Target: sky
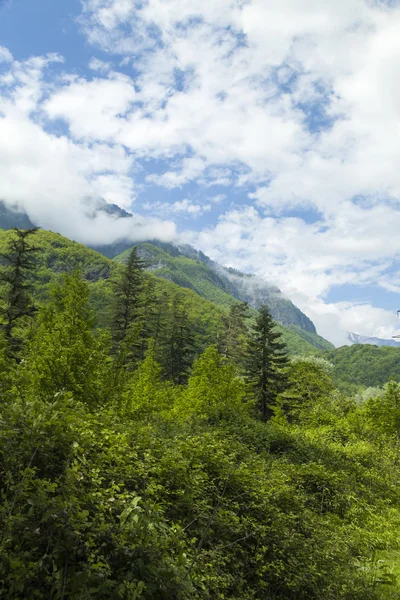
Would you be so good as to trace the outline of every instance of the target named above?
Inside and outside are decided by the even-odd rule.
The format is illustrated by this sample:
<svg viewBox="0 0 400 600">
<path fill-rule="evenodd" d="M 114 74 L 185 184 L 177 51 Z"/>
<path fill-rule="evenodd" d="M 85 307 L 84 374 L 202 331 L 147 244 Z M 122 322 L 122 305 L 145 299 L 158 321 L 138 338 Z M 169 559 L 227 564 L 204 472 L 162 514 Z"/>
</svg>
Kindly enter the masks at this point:
<svg viewBox="0 0 400 600">
<path fill-rule="evenodd" d="M 0 198 L 23 207 L 35 223 L 87 244 L 108 243 L 125 236 L 135 241 L 154 237 L 192 244 L 220 263 L 254 273 L 275 284 L 315 322 L 319 333 L 337 345 L 346 344 L 346 332 L 390 338 L 400 327 L 395 314 L 400 305 L 400 2 L 386 0 L 67 0 L 0 0 Z M 93 219 L 93 207 L 102 198 L 132 212 L 135 218 L 116 221 L 104 215 Z"/>
</svg>

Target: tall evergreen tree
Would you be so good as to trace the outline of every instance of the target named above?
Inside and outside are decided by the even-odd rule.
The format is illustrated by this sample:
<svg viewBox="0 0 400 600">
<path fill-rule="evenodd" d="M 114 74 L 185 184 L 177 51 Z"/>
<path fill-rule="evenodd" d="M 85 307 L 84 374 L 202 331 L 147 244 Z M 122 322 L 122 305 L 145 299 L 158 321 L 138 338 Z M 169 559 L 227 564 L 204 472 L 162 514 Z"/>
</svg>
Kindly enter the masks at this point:
<svg viewBox="0 0 400 600">
<path fill-rule="evenodd" d="M 223 317 L 223 331 L 220 337 L 218 347 L 221 355 L 233 363 L 238 366 L 242 364 L 246 352 L 247 330 L 246 321 L 248 317 L 248 306 L 247 302 L 233 304 L 230 308 L 229 313 Z"/>
<path fill-rule="evenodd" d="M 6 264 L 0 273 L 0 281 L 3 285 L 0 297 L 2 301 L 0 308 L 1 328 L 3 330 L 6 342 L 6 354 L 10 357 L 17 359 L 22 345 L 22 339 L 16 329 L 25 319 L 33 316 L 37 310 L 32 299 L 32 284 L 29 277 L 35 265 L 34 256 L 37 249 L 30 244 L 30 238 L 37 232 L 37 227 L 25 230 L 14 229 L 14 236 L 10 239 L 6 253 L 0 255 Z"/>
<path fill-rule="evenodd" d="M 177 293 L 172 297 L 166 324 L 165 335 L 162 354 L 163 358 L 164 372 L 166 378 L 178 384 L 182 384 L 186 382 L 191 364 L 194 356 L 194 338 L 188 312 L 188 308 L 181 294 Z"/>
<path fill-rule="evenodd" d="M 143 283 L 142 290 L 138 299 L 138 305 L 136 317 L 139 325 L 138 353 L 138 357 L 140 361 L 144 360 L 150 339 L 154 339 L 157 335 L 157 331 L 159 319 L 158 310 L 158 300 L 156 292 L 156 286 L 154 278 L 148 277 Z M 165 304 L 163 308 L 165 309 Z"/>
<path fill-rule="evenodd" d="M 118 344 L 125 340 L 131 327 L 138 315 L 140 301 L 140 297 L 143 287 L 143 273 L 145 266 L 145 262 L 140 259 L 135 246 L 130 253 L 126 264 L 121 275 L 114 283 L 114 308 L 112 320 L 112 331 L 114 343 Z"/>
<path fill-rule="evenodd" d="M 261 306 L 255 324 L 252 329 L 248 343 L 246 361 L 246 378 L 253 392 L 262 419 L 265 423 L 273 414 L 273 410 L 277 395 L 286 389 L 288 379 L 284 369 L 288 364 L 289 360 L 287 356 L 285 344 L 280 341 L 281 333 L 275 330 L 275 324 L 266 306 Z"/>
</svg>

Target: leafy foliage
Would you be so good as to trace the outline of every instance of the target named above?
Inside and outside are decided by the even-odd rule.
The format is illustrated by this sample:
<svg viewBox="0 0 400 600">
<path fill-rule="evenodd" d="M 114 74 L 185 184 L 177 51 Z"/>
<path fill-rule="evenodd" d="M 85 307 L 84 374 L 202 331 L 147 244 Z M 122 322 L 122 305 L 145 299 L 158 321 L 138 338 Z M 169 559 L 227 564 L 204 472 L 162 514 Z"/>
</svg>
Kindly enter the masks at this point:
<svg viewBox="0 0 400 600">
<path fill-rule="evenodd" d="M 107 277 L 89 280 L 85 252 L 80 271 L 67 268 L 38 294 L 40 307 L 31 324 L 22 331 L 26 342 L 18 362 L 7 357 L 4 338 L 0 340 L 0 598 L 22 600 L 195 599 L 224 598 L 232 600 L 380 600 L 400 597 L 396 566 L 400 525 L 399 425 L 400 421 L 400 385 L 392 380 L 382 389 L 371 389 L 352 399 L 335 389 L 333 367 L 325 358 L 297 356 L 288 361 L 282 339 L 266 308 L 261 311 L 249 334 L 243 324 L 244 308 L 232 310 L 222 323 L 222 311 L 189 291 L 177 296 L 175 285 L 145 274 L 135 310 L 129 315 L 127 329 L 136 329 L 143 360 L 128 364 L 121 359 L 121 344 L 112 343 L 111 318 L 114 291 Z M 269 418 L 265 423 L 253 409 L 260 400 L 259 390 L 265 391 Z M 248 341 L 248 384 L 243 376 L 242 337 Z M 45 261 L 39 254 L 33 282 L 40 289 Z M 233 351 L 228 351 L 223 336 L 234 323 L 235 334 L 227 338 Z M 117 267 L 105 259 L 104 268 L 118 274 Z M 93 285 L 99 294 L 93 302 Z M 73 245 L 78 257 L 82 249 Z"/>
<path fill-rule="evenodd" d="M 400 381 L 400 371 L 399 367 L 400 355 L 400 348 L 388 347 L 381 347 L 365 344 L 367 345 L 360 345 L 345 346 L 329 352 L 323 355 L 327 360 L 333 363 L 336 375 L 335 379 L 337 384 L 346 389 L 346 384 L 362 385 L 367 387 L 380 386 L 384 384 L 391 378 Z"/>
</svg>

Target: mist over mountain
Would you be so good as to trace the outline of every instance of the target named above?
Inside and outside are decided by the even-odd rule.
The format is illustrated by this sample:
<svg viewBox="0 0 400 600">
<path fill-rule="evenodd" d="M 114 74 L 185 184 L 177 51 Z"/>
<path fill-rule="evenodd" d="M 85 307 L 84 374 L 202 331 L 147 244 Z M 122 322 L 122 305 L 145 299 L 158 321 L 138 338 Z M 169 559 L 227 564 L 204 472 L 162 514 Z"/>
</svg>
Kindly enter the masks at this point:
<svg viewBox="0 0 400 600">
<path fill-rule="evenodd" d="M 14 205 L 6 204 L 4 201 L 0 200 L 0 228 L 5 230 L 13 228 L 28 229 L 34 226 L 27 214 L 18 207 L 18 205 Z"/>
<path fill-rule="evenodd" d="M 364 336 L 349 332 L 348 337 L 349 341 L 354 345 L 359 344 L 366 344 L 373 345 L 381 347 L 382 346 L 387 346 L 400 348 L 400 343 L 394 339 L 383 339 L 381 338 Z"/>
<path fill-rule="evenodd" d="M 295 326 L 311 333 L 316 333 L 316 328 L 310 319 L 284 295 L 278 287 L 269 283 L 254 275 L 246 274 L 234 269 L 225 267 L 212 260 L 202 252 L 189 245 L 183 245 L 159 242 L 155 239 L 150 242 L 138 245 L 141 254 L 148 263 L 155 273 L 181 285 L 189 287 L 201 295 L 210 299 L 216 292 L 210 286 L 218 287 L 221 292 L 229 295 L 242 302 L 247 302 L 252 308 L 257 309 L 264 304 L 268 305 L 272 315 L 275 320 L 286 326 Z M 209 283 L 205 288 L 204 282 Z"/>
</svg>

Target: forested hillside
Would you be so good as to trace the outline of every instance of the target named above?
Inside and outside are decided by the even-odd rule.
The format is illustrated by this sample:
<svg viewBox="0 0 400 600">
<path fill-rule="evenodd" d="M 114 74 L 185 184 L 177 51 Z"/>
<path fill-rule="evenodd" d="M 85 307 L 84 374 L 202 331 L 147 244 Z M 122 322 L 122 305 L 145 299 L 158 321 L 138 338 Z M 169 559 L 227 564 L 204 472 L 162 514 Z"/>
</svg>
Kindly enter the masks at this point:
<svg viewBox="0 0 400 600">
<path fill-rule="evenodd" d="M 200 295 L 216 303 L 229 306 L 232 302 L 232 297 L 239 301 L 246 302 L 255 309 L 264 304 L 268 305 L 275 320 L 286 326 L 293 325 L 311 333 L 316 333 L 315 327 L 311 320 L 287 299 L 278 288 L 253 275 L 245 274 L 233 269 L 226 268 L 213 261 L 203 253 L 188 245 L 180 246 L 155 241 L 151 243 L 138 244 L 137 248 L 157 275 L 167 278 L 182 286 L 188 287 L 194 290 Z M 123 262 L 129 252 L 129 248 L 114 258 Z"/>
<path fill-rule="evenodd" d="M 380 347 L 374 345 L 362 344 L 358 344 L 351 346 L 346 346 L 327 352 L 324 356 L 335 365 L 336 369 L 337 377 L 340 381 L 368 387 L 371 386 L 380 386 L 390 379 L 400 381 L 400 348 L 384 346 Z"/>
<path fill-rule="evenodd" d="M 118 261 L 112 261 L 101 254 L 81 244 L 72 241 L 58 234 L 40 229 L 35 236 L 35 245 L 41 250 L 37 254 L 34 287 L 34 294 L 39 301 L 48 295 L 48 284 L 62 272 L 69 272 L 75 268 L 80 269 L 84 278 L 90 283 L 90 295 L 92 306 L 97 310 L 97 319 L 100 325 L 108 325 L 110 301 L 112 290 L 109 278 L 121 268 Z M 225 293 L 223 302 L 211 302 L 204 298 L 188 286 L 176 284 L 167 279 L 154 276 L 151 268 L 147 278 L 153 282 L 157 296 L 179 292 L 180 297 L 185 301 L 192 319 L 200 336 L 210 343 L 216 336 L 223 316 L 235 301 L 233 297 Z M 316 334 L 312 334 L 295 327 L 291 329 L 280 327 L 291 354 L 316 352 L 316 349 L 326 349 L 333 348 L 331 344 Z M 13 231 L 0 231 L 0 252 L 4 251 Z M 148 269 L 148 262 L 145 257 L 145 268 Z M 223 294 L 219 288 L 215 288 L 217 292 Z"/>
<path fill-rule="evenodd" d="M 246 302 L 255 309 L 264 304 L 268 306 L 274 319 L 285 327 L 285 334 L 290 345 L 295 352 L 295 343 L 299 345 L 297 352 L 303 352 L 310 344 L 316 348 L 324 350 L 333 348 L 332 344 L 317 334 L 314 324 L 289 300 L 285 297 L 279 289 L 256 277 L 222 267 L 207 257 L 202 253 L 189 246 L 181 247 L 159 242 L 138 244 L 136 248 L 150 270 L 158 276 L 173 282 L 182 287 L 191 289 L 201 296 L 223 308 L 227 309 L 237 301 Z M 115 256 L 115 260 L 123 263 L 129 255 L 129 249 Z M 296 335 L 290 334 L 287 329 L 292 330 Z M 303 342 L 298 341 L 298 336 L 302 338 Z"/>
<path fill-rule="evenodd" d="M 282 294 L 278 288 L 252 275 L 245 274 L 233 269 L 228 269 L 216 263 L 201 252 L 188 245 L 175 245 L 154 240 L 150 243 L 137 244 L 138 251 L 145 260 L 147 268 L 157 275 L 182 287 L 191 289 L 204 298 L 226 309 L 236 300 L 247 303 L 255 309 L 264 304 L 268 305 L 275 320 L 296 332 L 288 336 L 288 342 L 295 352 L 295 345 L 301 345 L 304 351 L 309 350 L 309 343 L 319 349 L 331 349 L 332 345 L 317 334 L 314 324 L 304 313 Z M 13 211 L 4 202 L 0 202 L 0 228 L 9 229 L 13 227 L 28 228 L 33 226 L 27 215 Z M 131 248 L 131 242 L 124 240 L 115 243 L 95 248 L 97 252 L 122 263 L 127 257 Z M 94 213 L 105 212 L 118 219 L 131 218 L 130 214 L 115 205 L 99 200 L 93 209 Z M 299 335 L 303 338 L 304 342 L 298 340 Z"/>
<path fill-rule="evenodd" d="M 3 264 L 0 271 L 0 598 L 21 600 L 156 599 L 307 600 L 398 599 L 399 593 L 400 475 L 395 466 L 399 460 L 400 386 L 393 381 L 371 394 L 346 397 L 335 389 L 333 364 L 317 356 L 292 356 L 266 306 L 252 314 L 244 302 L 232 304 L 226 312 L 196 294 L 148 274 L 138 252 L 131 252 L 124 266 L 48 232 L 18 231 L 2 236 Z"/>
</svg>

